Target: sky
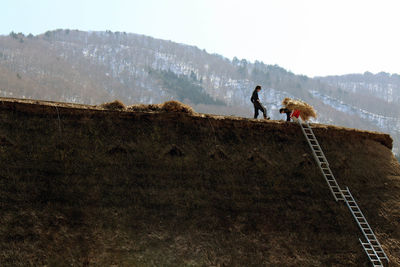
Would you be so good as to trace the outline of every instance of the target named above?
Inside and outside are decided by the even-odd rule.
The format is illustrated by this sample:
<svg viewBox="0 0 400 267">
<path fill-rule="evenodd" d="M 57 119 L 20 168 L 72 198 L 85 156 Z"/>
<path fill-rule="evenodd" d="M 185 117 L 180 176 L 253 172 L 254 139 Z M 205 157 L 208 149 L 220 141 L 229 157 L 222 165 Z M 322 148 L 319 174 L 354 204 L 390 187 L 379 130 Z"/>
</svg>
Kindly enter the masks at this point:
<svg viewBox="0 0 400 267">
<path fill-rule="evenodd" d="M 185 44 L 194 45 L 211 53 L 216 53 L 231 59 L 235 56 L 241 59 L 262 61 L 266 64 L 276 64 L 292 72 L 309 76 L 339 75 L 348 73 L 379 72 L 400 73 L 400 36 L 399 32 L 400 20 L 400 1 L 393 0 L 242 0 L 85 0 L 3 0 L 1 4 L 0 35 L 8 35 L 11 31 L 37 35 L 53 29 L 77 29 L 85 31 L 103 31 L 107 30 L 141 34 Z"/>
</svg>

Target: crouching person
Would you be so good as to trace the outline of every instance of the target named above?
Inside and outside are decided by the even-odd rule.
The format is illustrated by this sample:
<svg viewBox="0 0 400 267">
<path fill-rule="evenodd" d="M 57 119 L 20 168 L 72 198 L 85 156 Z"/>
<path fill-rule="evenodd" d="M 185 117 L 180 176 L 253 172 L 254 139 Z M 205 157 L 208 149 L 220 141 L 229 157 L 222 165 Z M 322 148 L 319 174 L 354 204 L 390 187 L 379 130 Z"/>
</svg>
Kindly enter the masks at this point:
<svg viewBox="0 0 400 267">
<path fill-rule="evenodd" d="M 286 115 L 286 121 L 289 122 L 290 122 L 291 115 L 292 111 L 287 108 L 281 108 L 279 111 L 280 115 L 281 114 L 285 113 Z"/>
</svg>

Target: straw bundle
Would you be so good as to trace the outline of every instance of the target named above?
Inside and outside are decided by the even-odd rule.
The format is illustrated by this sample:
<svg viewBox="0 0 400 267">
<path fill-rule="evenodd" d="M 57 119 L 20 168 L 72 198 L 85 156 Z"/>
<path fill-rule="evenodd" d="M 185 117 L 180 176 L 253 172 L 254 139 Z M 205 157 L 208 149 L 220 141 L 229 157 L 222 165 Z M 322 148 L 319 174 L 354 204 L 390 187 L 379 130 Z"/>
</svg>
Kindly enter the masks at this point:
<svg viewBox="0 0 400 267">
<path fill-rule="evenodd" d="M 170 101 L 168 101 L 162 104 L 162 109 L 166 111 L 173 112 L 182 112 L 192 114 L 194 113 L 194 110 L 188 105 L 182 103 L 178 101 L 172 100 Z"/>
<path fill-rule="evenodd" d="M 101 108 L 112 110 L 125 110 L 126 108 L 126 107 L 123 102 L 122 102 L 119 100 L 114 100 L 116 101 L 105 103 L 100 105 Z"/>
<path fill-rule="evenodd" d="M 310 117 L 312 117 L 316 118 L 317 116 L 316 112 L 312 106 L 304 102 L 299 100 L 295 100 L 290 98 L 285 98 L 281 104 L 290 110 L 299 110 L 301 119 L 305 121 L 309 120 Z"/>
<path fill-rule="evenodd" d="M 182 103 L 178 101 L 172 100 L 166 102 L 162 104 L 152 104 L 148 105 L 144 104 L 137 104 L 129 106 L 128 109 L 130 111 L 142 112 L 157 111 L 178 112 L 193 114 L 195 113 L 193 109 L 188 105 Z"/>
</svg>

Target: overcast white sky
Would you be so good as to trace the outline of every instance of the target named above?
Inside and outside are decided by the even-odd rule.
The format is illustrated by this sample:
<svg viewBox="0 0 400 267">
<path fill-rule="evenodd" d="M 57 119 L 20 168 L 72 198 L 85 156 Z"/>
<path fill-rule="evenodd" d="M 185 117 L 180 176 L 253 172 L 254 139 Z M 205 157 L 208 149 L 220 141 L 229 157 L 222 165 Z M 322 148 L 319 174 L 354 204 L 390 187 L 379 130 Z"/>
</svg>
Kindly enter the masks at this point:
<svg viewBox="0 0 400 267">
<path fill-rule="evenodd" d="M 268 64 L 277 64 L 297 74 L 304 74 L 309 76 L 354 73 L 386 71 L 392 73 L 400 73 L 400 36 L 399 32 L 400 20 L 400 1 L 378 0 L 374 1 L 364 0 L 247 0 L 241 1 L 231 0 L 83 0 L 3 0 L 1 4 L 0 34 L 7 34 L 11 31 L 36 34 L 59 28 L 67 29 L 123 31 L 137 33 L 197 46 L 210 52 L 220 54 L 231 59 L 235 56 L 253 61 L 258 60 Z"/>
</svg>

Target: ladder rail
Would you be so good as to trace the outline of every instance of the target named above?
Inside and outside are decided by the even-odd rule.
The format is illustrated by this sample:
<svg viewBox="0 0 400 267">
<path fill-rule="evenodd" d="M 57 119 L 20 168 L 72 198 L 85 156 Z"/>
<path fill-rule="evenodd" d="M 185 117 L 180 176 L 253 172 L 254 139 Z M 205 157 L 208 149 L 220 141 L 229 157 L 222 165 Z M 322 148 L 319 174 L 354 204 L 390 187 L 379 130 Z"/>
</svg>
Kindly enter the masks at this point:
<svg viewBox="0 0 400 267">
<path fill-rule="evenodd" d="M 314 153 L 314 156 L 318 158 L 318 157 L 314 151 L 313 147 L 310 142 L 307 134 L 305 130 L 306 130 L 306 129 L 310 131 L 310 133 L 315 141 L 317 146 L 318 147 L 320 151 L 319 152 L 323 158 L 324 160 L 327 164 L 329 166 L 328 160 L 327 159 L 316 137 L 309 123 L 308 122 L 304 122 L 307 126 L 307 128 L 305 129 L 304 128 L 302 124 L 302 123 L 300 123 L 302 127 L 303 132 L 307 138 L 306 139 L 308 140 L 311 147 Z"/>
<path fill-rule="evenodd" d="M 359 240 L 363 248 L 367 255 L 367 256 L 373 265 L 375 267 L 375 266 L 378 267 L 384 266 L 380 258 L 377 254 L 375 250 L 373 248 L 370 243 L 364 243 L 360 238 Z M 372 250 L 373 253 L 369 253 L 368 250 Z M 366 247 L 369 246 L 370 246 L 370 248 Z"/>
<path fill-rule="evenodd" d="M 312 151 L 314 157 L 317 162 L 319 168 L 325 180 L 326 181 L 331 192 L 334 197 L 335 201 L 343 200 L 345 198 L 344 197 L 340 188 L 329 166 L 329 163 L 326 158 L 319 143 L 314 134 L 311 127 L 310 126 L 306 121 L 305 125 L 308 127 L 304 128 L 303 124 L 300 119 L 299 121 L 300 127 Z M 323 160 L 323 161 L 320 160 L 314 147 L 314 146 L 318 148 L 318 153 L 320 153 Z M 306 128 L 308 132 L 309 131 L 312 137 L 311 141 L 306 131 Z M 327 175 L 331 175 L 331 179 L 328 179 Z M 312 142 L 316 143 L 313 146 Z M 329 184 L 334 182 L 334 185 Z M 338 189 L 335 192 L 334 188 Z M 337 194 L 339 194 L 339 197 L 337 197 Z M 325 169 L 327 173 L 325 173 Z M 323 167 L 324 164 L 324 169 Z"/>
<path fill-rule="evenodd" d="M 357 223 L 360 229 L 368 243 L 369 244 L 374 247 L 374 250 L 374 251 L 379 259 L 384 259 L 388 261 L 389 263 L 389 260 L 381 245 L 371 227 L 368 222 L 351 193 L 348 187 L 346 187 L 346 190 L 342 190 L 347 193 L 348 193 L 350 198 L 351 198 L 351 202 L 354 202 L 354 204 L 357 210 L 353 211 L 352 207 L 347 199 L 345 194 L 344 193 L 345 198 L 345 202 Z M 361 218 L 365 221 L 361 223 L 359 218 Z M 380 256 L 376 253 L 382 253 L 383 255 L 384 256 Z M 354 213 L 358 212 L 361 216 L 358 216 Z M 371 242 L 371 241 L 376 243 L 374 246 Z M 366 233 L 366 230 L 370 231 L 370 233 Z M 365 224 L 366 226 L 365 227 L 360 224 Z M 377 247 L 379 251 L 376 250 L 375 247 Z M 370 237 L 368 236 L 372 236 L 372 238 Z"/>
</svg>

